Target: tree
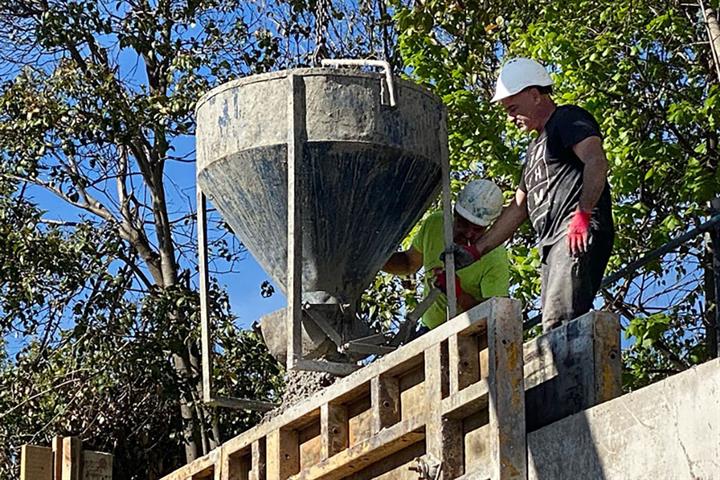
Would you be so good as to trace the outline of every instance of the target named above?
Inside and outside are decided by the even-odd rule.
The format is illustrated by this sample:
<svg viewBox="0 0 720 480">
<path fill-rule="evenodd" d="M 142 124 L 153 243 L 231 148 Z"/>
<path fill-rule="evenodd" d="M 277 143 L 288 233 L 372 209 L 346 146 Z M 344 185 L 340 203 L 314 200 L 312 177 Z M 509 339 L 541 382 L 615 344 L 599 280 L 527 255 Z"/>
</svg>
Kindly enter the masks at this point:
<svg viewBox="0 0 720 480">
<path fill-rule="evenodd" d="M 0 379 L 0 473 L 11 477 L 19 443 L 45 441 L 53 434 L 79 434 L 88 446 L 115 453 L 120 468 L 118 478 L 153 478 L 197 457 L 258 420 L 257 414 L 207 410 L 200 402 L 197 334 L 198 300 L 195 285 L 194 200 L 187 193 L 194 153 L 189 145 L 194 132 L 193 107 L 201 94 L 230 78 L 291 66 L 311 65 L 326 55 L 357 57 L 394 54 L 389 18 L 383 2 L 242 2 L 234 0 L 160 1 L 23 0 L 0 3 L 0 174 L 5 240 L 0 273 L 3 338 L 12 332 L 22 338 L 17 355 L 2 355 Z M 211 313 L 216 333 L 215 389 L 220 395 L 275 399 L 282 389 L 281 373 L 254 333 L 238 331 L 220 283 L 211 284 Z M 214 215 L 211 248 L 215 270 L 235 269 L 243 249 Z M 47 191 L 65 204 L 65 219 L 35 207 L 33 197 Z"/>
<path fill-rule="evenodd" d="M 193 203 L 180 179 L 192 161 L 193 105 L 211 87 L 237 76 L 316 63 L 325 56 L 383 58 L 441 95 L 450 112 L 450 140 L 455 190 L 474 174 L 489 175 L 510 191 L 517 184 L 526 138 L 505 123 L 502 113 L 487 103 L 503 54 L 526 54 L 553 65 L 559 101 L 580 103 L 601 119 L 610 160 L 619 236 L 613 266 L 618 266 L 705 218 L 705 201 L 718 193 L 717 143 L 718 90 L 698 10 L 681 3 L 619 1 L 533 3 L 510 0 L 492 3 L 372 1 L 345 2 L 315 1 L 160 0 L 96 1 L 17 0 L 0 3 L 0 227 L 4 231 L 0 284 L 3 336 L 18 331 L 25 343 L 17 355 L 0 354 L 0 472 L 11 474 L 12 445 L 58 433 L 78 433 L 93 447 L 114 452 L 125 469 L 118 478 L 151 478 L 183 464 L 258 419 L 250 415 L 209 411 L 199 404 Z M 607 306 L 621 313 L 628 331 L 636 340 L 626 359 L 635 386 L 707 358 L 706 330 L 712 299 L 702 287 L 713 276 L 700 238 L 661 263 L 653 264 L 603 293 Z M 275 398 L 281 388 L 277 368 L 252 333 L 237 330 L 221 284 L 212 284 L 212 314 L 219 346 L 215 375 L 217 390 L 226 395 Z M 524 300 L 529 314 L 536 306 L 539 260 L 527 225 L 512 244 L 515 296 Z M 365 315 L 376 318 L 383 307 L 391 306 L 387 319 L 399 318 L 402 304 L 415 301 L 409 285 L 379 277 L 374 288 L 382 295 L 366 295 Z M 212 252 L 216 269 L 234 268 L 242 248 L 213 217 Z M 50 192 L 76 213 L 60 222 L 35 207 L 31 198 L 40 191 Z"/>
<path fill-rule="evenodd" d="M 231 75 L 267 70 L 278 59 L 278 46 L 267 29 L 251 27 L 259 13 L 254 6 L 231 1 L 185 2 L 69 2 L 19 1 L 0 4 L 3 39 L 0 60 L 4 77 L 0 102 L 0 144 L 3 179 L 13 181 L 26 193 L 30 185 L 50 191 L 79 212 L 75 221 L 43 226 L 37 211 L 27 219 L 26 236 L 17 237 L 17 250 L 27 254 L 19 265 L 13 255 L 4 259 L 4 327 L 19 328 L 30 341 L 4 373 L 8 394 L 4 420 L 20 415 L 7 438 L 17 446 L 18 432 L 36 431 L 35 439 L 57 432 L 79 433 L 103 447 L 111 446 L 130 457 L 128 475 L 155 475 L 204 453 L 219 441 L 222 426 L 234 431 L 253 419 L 243 414 L 221 426 L 218 415 L 198 403 L 197 300 L 191 281 L 195 266 L 190 203 L 168 176 L 168 167 L 192 160 L 192 153 L 181 142 L 193 133 L 192 108 L 200 94 Z M 223 337 L 237 340 L 225 346 L 259 382 L 250 390 L 244 381 L 224 382 L 237 396 L 277 394 L 277 366 L 256 345 L 254 335 L 234 333 L 224 294 L 216 285 L 213 292 L 213 314 Z M 239 252 L 218 233 L 214 247 L 232 262 Z M 176 447 L 185 447 L 185 459 L 178 461 Z M 8 216 L 10 231 L 17 219 Z M 22 200 L 22 194 L 3 192 Z"/>
<path fill-rule="evenodd" d="M 449 109 L 451 162 L 461 176 L 477 173 L 493 177 L 508 190 L 516 187 L 526 141 L 504 120 L 502 112 L 489 104 L 498 67 L 505 56 L 529 56 L 552 66 L 558 103 L 580 103 L 600 120 L 611 168 L 615 218 L 618 232 L 611 271 L 707 219 L 707 201 L 718 194 L 720 182 L 717 135 L 720 90 L 699 7 L 681 2 L 586 1 L 535 3 L 509 1 L 492 3 L 430 2 L 414 3 L 395 1 L 400 50 L 413 78 L 424 83 L 441 95 Z M 679 251 L 641 269 L 619 283 L 603 290 L 604 306 L 621 314 L 628 336 L 635 341 L 624 356 L 629 373 L 627 387 L 636 387 L 699 362 L 718 349 L 710 336 L 714 297 L 710 291 L 714 278 L 706 247 L 701 236 L 682 247 Z M 514 295 L 525 300 L 527 314 L 536 308 L 538 255 L 526 246 L 532 243 L 529 230 L 522 230 L 512 243 L 513 281 L 518 285 Z"/>
</svg>

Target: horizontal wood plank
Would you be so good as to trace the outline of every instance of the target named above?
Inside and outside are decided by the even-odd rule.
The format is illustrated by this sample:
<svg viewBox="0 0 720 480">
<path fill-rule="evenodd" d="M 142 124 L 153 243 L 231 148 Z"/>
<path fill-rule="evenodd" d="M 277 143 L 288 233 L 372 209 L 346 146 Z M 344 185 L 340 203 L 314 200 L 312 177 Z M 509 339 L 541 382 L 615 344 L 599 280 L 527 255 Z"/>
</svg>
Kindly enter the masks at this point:
<svg viewBox="0 0 720 480">
<path fill-rule="evenodd" d="M 221 450 L 222 446 L 213 450 L 205 456 L 198 458 L 192 462 L 162 478 L 161 480 L 187 480 L 192 477 L 207 472 L 208 470 L 216 468 L 220 464 Z"/>
<path fill-rule="evenodd" d="M 309 468 L 298 474 L 289 478 L 292 480 L 338 480 L 348 475 L 358 471 L 396 452 L 424 439 L 423 422 L 418 419 L 411 419 L 397 424 L 384 430 L 363 442 L 339 453 L 333 457 Z"/>
<path fill-rule="evenodd" d="M 442 400 L 442 409 L 443 415 L 453 418 L 463 418 L 469 415 L 475 411 L 486 407 L 488 403 L 489 387 L 487 381 L 483 379 Z"/>
</svg>

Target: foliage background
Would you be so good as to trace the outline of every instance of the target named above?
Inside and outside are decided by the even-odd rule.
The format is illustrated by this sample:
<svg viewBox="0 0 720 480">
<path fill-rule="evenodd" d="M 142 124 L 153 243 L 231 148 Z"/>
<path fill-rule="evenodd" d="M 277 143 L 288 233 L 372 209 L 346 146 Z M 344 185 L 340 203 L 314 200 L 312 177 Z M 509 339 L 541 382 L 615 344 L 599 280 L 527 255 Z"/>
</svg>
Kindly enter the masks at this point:
<svg viewBox="0 0 720 480">
<path fill-rule="evenodd" d="M 555 100 L 584 106 L 600 121 L 610 165 L 617 236 L 611 271 L 705 220 L 720 183 L 718 156 L 719 86 L 701 11 L 691 2 L 646 0 L 525 2 L 520 0 L 484 1 L 250 1 L 214 0 L 100 1 L 4 0 L 0 10 L 0 330 L 21 340 L 22 350 L 10 356 L 6 342 L 0 343 L 0 478 L 15 477 L 20 443 L 47 444 L 53 434 L 80 435 L 89 447 L 115 453 L 117 478 L 157 478 L 256 422 L 257 415 L 210 411 L 198 405 L 197 306 L 192 178 L 183 167 L 192 164 L 193 104 L 209 88 L 237 76 L 314 63 L 323 57 L 385 58 L 403 75 L 434 90 L 448 106 L 453 189 L 479 175 L 495 179 L 510 196 L 516 187 L 528 139 L 506 122 L 501 110 L 489 104 L 497 71 L 506 56 L 527 55 L 549 65 L 556 83 Z M 627 338 L 624 355 L 626 388 L 636 388 L 707 359 L 717 351 L 712 322 L 715 305 L 709 243 L 702 236 L 604 290 L 596 305 L 620 313 Z M 274 399 L 282 392 L 282 373 L 251 331 L 238 330 L 222 283 L 222 271 L 242 271 L 242 247 L 213 215 L 212 254 L 217 279 L 212 288 L 213 319 L 218 335 L 216 382 L 222 394 Z M 398 279 L 380 274 L 364 299 L 364 314 L 391 326 L 416 302 L 418 278 Z M 526 316 L 536 315 L 540 266 L 531 230 L 526 224 L 511 242 L 514 295 L 524 301 Z M 58 222 L 55 210 L 34 201 L 40 191 L 51 192 L 74 213 Z"/>
<path fill-rule="evenodd" d="M 410 77 L 423 82 L 442 96 L 450 111 L 451 162 L 460 179 L 476 174 L 492 177 L 510 193 L 517 184 L 527 139 L 505 121 L 501 112 L 487 103 L 494 88 L 495 74 L 504 56 L 528 56 L 549 65 L 556 84 L 554 97 L 559 104 L 572 103 L 585 107 L 598 119 L 605 136 L 604 145 L 611 165 L 610 182 L 612 187 L 617 236 L 610 272 L 708 219 L 708 201 L 717 196 L 720 177 L 717 154 L 718 78 L 700 8 L 692 4 L 676 2 L 493 2 L 431 2 L 395 3 L 399 43 Z M 625 355 L 627 388 L 635 388 L 706 359 L 717 351 L 713 331 L 714 295 L 709 241 L 701 235 L 661 261 L 652 263 L 605 290 L 596 305 L 620 313 L 628 340 Z M 532 249 L 532 234 L 525 226 L 512 242 L 514 295 L 524 300 L 528 317 L 536 315 L 539 287 L 537 252 Z"/>
</svg>

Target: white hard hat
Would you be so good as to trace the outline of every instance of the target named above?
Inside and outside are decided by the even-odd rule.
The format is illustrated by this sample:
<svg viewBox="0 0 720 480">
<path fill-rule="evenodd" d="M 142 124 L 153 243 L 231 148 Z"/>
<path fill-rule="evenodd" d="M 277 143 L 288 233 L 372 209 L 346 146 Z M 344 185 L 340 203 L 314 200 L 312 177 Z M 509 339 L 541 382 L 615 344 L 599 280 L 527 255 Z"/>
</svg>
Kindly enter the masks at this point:
<svg viewBox="0 0 720 480">
<path fill-rule="evenodd" d="M 503 207 L 503 197 L 501 189 L 493 182 L 488 180 L 476 180 L 467 184 L 463 190 L 459 193 L 455 207 L 457 213 L 467 220 L 476 225 L 483 226 L 487 226 L 499 216 Z"/>
<path fill-rule="evenodd" d="M 546 70 L 541 64 L 531 59 L 525 58 L 514 58 L 504 64 L 497 79 L 495 95 L 490 102 L 496 102 L 500 100 L 516 94 L 528 87 L 535 86 L 549 86 L 554 83 Z"/>
</svg>

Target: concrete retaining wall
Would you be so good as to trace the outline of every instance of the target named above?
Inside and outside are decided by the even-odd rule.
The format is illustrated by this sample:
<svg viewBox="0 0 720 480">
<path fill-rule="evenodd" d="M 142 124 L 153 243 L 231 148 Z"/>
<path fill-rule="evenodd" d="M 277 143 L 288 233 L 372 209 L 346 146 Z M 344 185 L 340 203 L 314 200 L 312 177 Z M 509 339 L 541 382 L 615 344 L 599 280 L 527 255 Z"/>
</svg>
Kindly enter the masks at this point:
<svg viewBox="0 0 720 480">
<path fill-rule="evenodd" d="M 689 479 L 720 480 L 720 360 L 714 360 L 666 380 L 599 405 L 551 424 L 528 435 L 529 479 L 554 480 L 569 479 L 621 479 L 682 480 Z"/>
</svg>

